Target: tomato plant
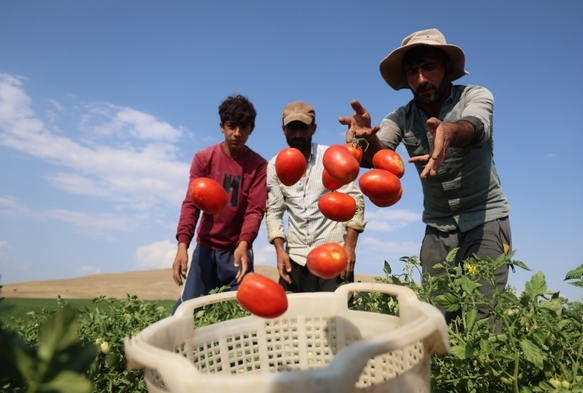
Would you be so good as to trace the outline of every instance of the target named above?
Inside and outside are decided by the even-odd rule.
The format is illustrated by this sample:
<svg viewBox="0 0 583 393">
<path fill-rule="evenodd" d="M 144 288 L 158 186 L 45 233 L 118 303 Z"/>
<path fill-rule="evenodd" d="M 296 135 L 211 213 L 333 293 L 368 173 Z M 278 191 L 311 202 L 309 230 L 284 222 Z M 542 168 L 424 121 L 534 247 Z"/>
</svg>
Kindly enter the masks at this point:
<svg viewBox="0 0 583 393">
<path fill-rule="evenodd" d="M 381 169 L 372 169 L 361 176 L 359 180 L 359 185 L 362 193 L 371 199 L 380 202 L 387 201 L 396 197 L 401 189 L 401 183 L 399 178 L 391 172 Z"/>
<path fill-rule="evenodd" d="M 323 164 L 328 173 L 335 181 L 344 185 L 353 181 L 357 178 L 360 168 L 359 163 L 355 157 L 350 152 L 347 148 L 341 145 L 331 145 L 325 152 L 323 156 Z"/>
<path fill-rule="evenodd" d="M 243 308 L 257 316 L 265 318 L 275 318 L 283 314 L 288 309 L 288 300 L 284 289 L 276 282 L 269 278 L 258 273 L 248 273 L 241 282 L 237 291 L 236 297 Z"/>
<path fill-rule="evenodd" d="M 352 196 L 341 192 L 333 192 L 335 191 L 322 195 L 318 202 L 318 207 L 324 216 L 331 220 L 342 222 L 349 221 L 354 216 L 356 209 L 356 202 Z"/>
<path fill-rule="evenodd" d="M 275 161 L 275 167 L 277 176 L 284 185 L 289 186 L 293 185 L 298 182 L 306 171 L 307 164 L 304 154 L 298 149 L 289 147 L 281 150 L 278 154 Z"/>
<path fill-rule="evenodd" d="M 391 206 L 395 204 L 401 199 L 402 195 L 402 188 L 401 188 L 396 195 L 392 198 L 385 200 L 379 200 L 372 198 L 369 197 L 369 200 L 374 204 L 379 207 L 387 207 Z"/>
<path fill-rule="evenodd" d="M 331 190 L 329 191 L 334 191 L 342 187 L 343 185 L 333 179 L 325 168 L 324 167 L 322 174 L 322 183 L 326 189 Z"/>
<path fill-rule="evenodd" d="M 210 214 L 216 214 L 222 211 L 227 206 L 228 200 L 228 194 L 219 183 L 212 179 L 204 177 L 200 177 L 192 181 L 189 186 L 189 190 L 190 196 L 194 205 L 205 213 Z"/>
<path fill-rule="evenodd" d="M 404 163 L 402 159 L 399 154 L 394 151 L 390 149 L 382 149 L 374 154 L 372 162 L 375 169 L 383 169 L 388 171 L 400 178 L 404 175 L 405 168 Z"/>
<path fill-rule="evenodd" d="M 340 274 L 345 270 L 348 263 L 348 257 L 343 247 L 337 243 L 332 242 L 330 243 L 326 243 L 316 247 L 307 254 L 306 265 L 313 274 L 319 277 L 326 279 L 334 278 Z"/>
</svg>

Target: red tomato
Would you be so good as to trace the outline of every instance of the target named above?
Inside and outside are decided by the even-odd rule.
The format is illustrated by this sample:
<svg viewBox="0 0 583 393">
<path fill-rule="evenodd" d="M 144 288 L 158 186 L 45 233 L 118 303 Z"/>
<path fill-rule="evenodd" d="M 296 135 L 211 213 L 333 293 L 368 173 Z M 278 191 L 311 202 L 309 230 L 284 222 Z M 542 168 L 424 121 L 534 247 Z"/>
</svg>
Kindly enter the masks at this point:
<svg viewBox="0 0 583 393">
<path fill-rule="evenodd" d="M 244 276 L 238 288 L 236 297 L 242 307 L 254 315 L 264 318 L 275 318 L 285 313 L 288 307 L 288 301 L 287 296 L 283 287 L 273 280 L 267 277 L 257 273 L 249 273 Z"/>
<path fill-rule="evenodd" d="M 397 195 L 390 199 L 386 200 L 378 200 L 371 198 L 368 199 L 374 204 L 379 207 L 387 207 L 391 206 L 395 204 L 401 199 L 402 195 L 402 187 L 397 194 Z"/>
<path fill-rule="evenodd" d="M 281 150 L 277 156 L 275 162 L 275 167 L 277 176 L 284 185 L 289 186 L 293 185 L 299 181 L 306 170 L 307 164 L 305 157 L 299 149 L 289 147 Z"/>
<path fill-rule="evenodd" d="M 405 169 L 404 163 L 402 159 L 399 154 L 394 151 L 390 149 L 381 149 L 374 155 L 372 161 L 374 168 L 379 169 L 383 169 L 388 171 L 400 178 L 403 176 Z"/>
<path fill-rule="evenodd" d="M 326 189 L 333 191 L 338 189 L 343 186 L 343 185 L 337 182 L 333 179 L 332 178 L 325 168 L 324 167 L 322 174 L 322 183 Z"/>
<path fill-rule="evenodd" d="M 361 192 L 372 200 L 381 201 L 386 201 L 395 197 L 401 189 L 401 183 L 399 178 L 390 172 L 382 169 L 373 169 L 368 171 L 361 176 L 359 180 L 359 184 Z"/>
<path fill-rule="evenodd" d="M 344 249 L 340 244 L 331 242 L 332 243 L 326 243 L 316 247 L 307 254 L 306 265 L 313 274 L 319 277 L 326 279 L 334 278 L 344 271 L 348 263 L 348 258 Z"/>
<path fill-rule="evenodd" d="M 354 181 L 357 177 L 360 169 L 358 161 L 354 157 L 348 150 L 348 149 L 341 145 L 331 145 L 325 152 L 323 156 L 323 164 L 328 173 L 335 181 L 344 185 Z"/>
<path fill-rule="evenodd" d="M 349 151 L 357 160 L 360 163 L 362 159 L 363 155 L 363 151 L 358 142 L 352 143 L 354 142 L 349 142 L 344 145 Z"/>
<path fill-rule="evenodd" d="M 212 179 L 204 177 L 200 177 L 192 181 L 189 186 L 189 194 L 194 205 L 205 213 L 210 214 L 216 214 L 224 210 L 228 202 L 228 194 L 219 183 Z"/>
<path fill-rule="evenodd" d="M 356 202 L 352 196 L 341 192 L 331 192 L 323 195 L 318 202 L 318 207 L 324 216 L 331 220 L 342 222 L 348 221 L 354 216 L 356 209 Z"/>
</svg>

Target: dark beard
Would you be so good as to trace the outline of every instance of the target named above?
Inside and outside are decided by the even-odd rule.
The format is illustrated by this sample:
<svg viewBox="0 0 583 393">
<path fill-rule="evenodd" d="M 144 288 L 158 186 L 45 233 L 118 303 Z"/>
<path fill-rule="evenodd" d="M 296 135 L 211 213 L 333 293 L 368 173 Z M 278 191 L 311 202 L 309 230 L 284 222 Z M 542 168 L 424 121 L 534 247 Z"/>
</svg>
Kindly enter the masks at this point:
<svg viewBox="0 0 583 393">
<path fill-rule="evenodd" d="M 421 89 L 426 89 L 434 86 L 429 84 L 424 86 L 417 89 L 418 91 L 413 91 L 414 96 L 415 100 L 418 104 L 425 105 L 432 104 L 441 100 L 447 91 L 450 82 L 447 77 L 444 77 L 441 83 L 437 88 L 434 93 L 434 94 L 428 97 L 421 97 L 419 94 L 419 90 L 424 91 Z"/>
<path fill-rule="evenodd" d="M 304 153 L 310 152 L 311 148 L 312 140 L 312 136 L 310 135 L 307 139 L 301 138 L 297 138 L 293 139 L 286 136 L 286 140 L 289 146 L 297 149 Z"/>
</svg>

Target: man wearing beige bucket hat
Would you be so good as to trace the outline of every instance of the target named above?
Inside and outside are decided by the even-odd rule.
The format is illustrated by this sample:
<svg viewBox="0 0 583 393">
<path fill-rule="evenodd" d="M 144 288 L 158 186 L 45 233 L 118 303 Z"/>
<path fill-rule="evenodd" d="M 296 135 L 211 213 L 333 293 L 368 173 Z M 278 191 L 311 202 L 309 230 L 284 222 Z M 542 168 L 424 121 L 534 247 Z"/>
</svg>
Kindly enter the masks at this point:
<svg viewBox="0 0 583 393">
<path fill-rule="evenodd" d="M 413 92 L 413 99 L 384 118 L 379 126 L 371 126 L 371 116 L 357 100 L 352 101 L 353 115 L 339 118 L 340 123 L 349 126 L 345 139 L 364 138 L 370 144 L 360 165 L 370 167 L 374 153 L 383 148 L 395 149 L 402 141 L 420 176 L 424 199 L 423 222 L 427 225 L 420 252 L 423 272 L 432 275 L 443 274 L 443 270 L 435 270 L 433 266 L 444 261 L 449 252 L 459 247 L 455 264 L 475 255 L 494 259 L 511 251 L 511 234 L 509 220 L 510 206 L 503 193 L 493 158 L 493 96 L 487 88 L 473 85 L 455 85 L 451 83 L 467 74 L 465 70 L 465 54 L 460 47 L 447 43 L 443 34 L 436 28 L 416 32 L 406 37 L 400 45 L 380 62 L 380 72 L 385 82 L 395 90 L 407 88 Z M 508 264 L 496 271 L 496 289 L 484 282 L 480 290 L 488 299 L 497 291 L 504 291 L 508 276 Z M 485 318 L 490 315 L 488 306 L 478 307 L 478 318 Z M 456 316 L 446 313 L 446 318 L 450 320 Z"/>
</svg>

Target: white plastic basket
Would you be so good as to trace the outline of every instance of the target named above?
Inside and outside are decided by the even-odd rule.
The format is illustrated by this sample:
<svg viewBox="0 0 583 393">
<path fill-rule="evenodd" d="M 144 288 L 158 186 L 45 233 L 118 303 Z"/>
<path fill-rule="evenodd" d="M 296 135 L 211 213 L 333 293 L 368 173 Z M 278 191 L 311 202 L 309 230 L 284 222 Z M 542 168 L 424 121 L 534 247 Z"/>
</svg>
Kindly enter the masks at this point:
<svg viewBox="0 0 583 393">
<path fill-rule="evenodd" d="M 227 321 L 195 329 L 193 314 L 194 309 L 210 304 L 235 299 L 235 291 L 207 296 L 185 302 L 176 310 L 175 315 L 155 323 L 131 338 L 126 338 L 125 347 L 128 369 L 143 369 L 149 392 L 198 393 L 303 393 L 330 392 L 338 393 L 361 392 L 430 392 L 430 355 L 449 353 L 449 341 L 444 317 L 435 307 L 419 301 L 414 292 L 405 287 L 376 283 L 355 283 L 341 286 L 334 292 L 288 294 L 289 308 L 283 315 L 272 320 L 251 316 Z M 355 292 L 379 292 L 396 296 L 399 304 L 399 316 L 349 310 L 347 305 L 349 297 Z"/>
</svg>

